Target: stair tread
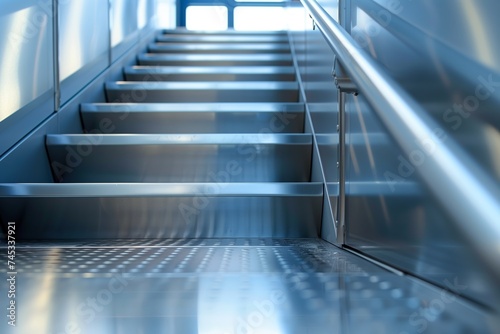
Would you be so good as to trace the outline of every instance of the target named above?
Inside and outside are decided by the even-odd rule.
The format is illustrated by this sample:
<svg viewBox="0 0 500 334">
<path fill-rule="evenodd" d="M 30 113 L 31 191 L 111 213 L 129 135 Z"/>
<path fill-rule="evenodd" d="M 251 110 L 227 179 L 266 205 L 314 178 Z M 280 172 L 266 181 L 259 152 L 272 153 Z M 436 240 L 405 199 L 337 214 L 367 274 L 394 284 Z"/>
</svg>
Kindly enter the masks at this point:
<svg viewBox="0 0 500 334">
<path fill-rule="evenodd" d="M 179 53 L 175 54 L 147 53 L 145 53 L 138 56 L 139 60 L 144 59 L 154 59 L 177 60 L 189 61 L 192 60 L 202 60 L 206 61 L 225 60 L 233 61 L 244 60 L 260 61 L 271 60 L 292 60 L 292 56 L 289 54 L 254 54 L 256 55 L 248 54 L 237 54 L 233 55 L 229 54 L 211 54 L 207 55 L 203 54 L 183 54 Z"/>
<path fill-rule="evenodd" d="M 222 113 L 245 112 L 265 112 L 294 111 L 304 111 L 305 107 L 304 103 L 299 102 L 275 103 L 219 103 L 214 103 L 86 103 L 81 105 L 81 111 L 86 112 L 102 112 L 100 111 L 122 113 L 123 111 L 132 112 L 138 111 L 143 112 L 177 112 L 181 113 L 198 112 L 213 112 Z"/>
<path fill-rule="evenodd" d="M 91 142 L 99 141 L 95 145 L 163 145 L 170 144 L 181 145 L 204 144 L 210 145 L 217 144 L 237 145 L 240 144 L 265 144 L 296 145 L 303 144 L 310 145 L 313 137 L 309 134 L 265 134 L 67 134 L 47 135 L 46 140 L 46 145 L 80 145 L 83 138 L 87 139 Z"/>
<path fill-rule="evenodd" d="M 229 67 L 213 66 L 153 66 L 138 65 L 134 66 L 129 66 L 124 69 L 125 73 L 130 72 L 147 73 L 185 73 L 189 74 L 208 73 L 220 74 L 225 73 L 245 73 L 256 74 L 279 73 L 291 73 L 295 74 L 295 68 L 291 66 L 233 66 Z"/>
<path fill-rule="evenodd" d="M 228 44 L 236 42 L 253 43 L 284 43 L 288 44 L 289 40 L 287 36 L 268 36 L 264 35 L 260 36 L 246 36 L 242 35 L 238 36 L 222 36 L 212 35 L 202 36 L 196 35 L 174 34 L 168 34 L 166 35 L 159 35 L 154 39 L 158 42 L 166 42 L 164 43 L 173 42 L 202 43 L 228 43 Z"/>
<path fill-rule="evenodd" d="M 178 35 L 183 35 L 206 36 L 240 36 L 238 35 L 245 36 L 288 36 L 286 31 L 261 31 L 257 30 L 255 31 L 233 30 L 230 29 L 221 31 L 201 31 L 182 29 L 165 29 L 160 31 L 160 35 L 167 35 L 171 34 Z"/>
<path fill-rule="evenodd" d="M 265 182 L 248 182 L 234 183 L 228 182 L 217 188 L 212 187 L 213 183 L 55 183 L 32 183 L 0 184 L 0 197 L 122 197 L 153 196 L 195 196 L 208 195 L 216 197 L 227 196 L 236 196 L 240 197 L 251 196 L 285 196 L 289 197 L 298 196 L 323 196 L 323 184 L 319 182 L 297 182 L 287 183 Z"/>
<path fill-rule="evenodd" d="M 115 89 L 123 87 L 141 89 L 154 89 L 167 90 L 180 89 L 203 90 L 268 90 L 291 89 L 298 89 L 298 82 L 289 82 L 277 81 L 273 82 L 265 81 L 251 81 L 245 82 L 223 81 L 205 82 L 207 81 L 187 82 L 178 81 L 166 82 L 156 82 L 146 81 L 142 82 L 132 81 L 118 81 L 114 82 L 106 82 L 106 89 Z"/>
<path fill-rule="evenodd" d="M 181 43 L 169 42 L 171 43 L 159 42 L 149 43 L 148 47 L 149 49 L 180 50 L 191 50 L 198 51 L 201 53 L 205 50 L 246 50 L 250 51 L 263 50 L 279 50 L 290 51 L 289 44 L 264 43 L 254 43 L 250 44 L 237 42 L 231 43 L 195 43 L 191 44 L 187 42 Z"/>
</svg>

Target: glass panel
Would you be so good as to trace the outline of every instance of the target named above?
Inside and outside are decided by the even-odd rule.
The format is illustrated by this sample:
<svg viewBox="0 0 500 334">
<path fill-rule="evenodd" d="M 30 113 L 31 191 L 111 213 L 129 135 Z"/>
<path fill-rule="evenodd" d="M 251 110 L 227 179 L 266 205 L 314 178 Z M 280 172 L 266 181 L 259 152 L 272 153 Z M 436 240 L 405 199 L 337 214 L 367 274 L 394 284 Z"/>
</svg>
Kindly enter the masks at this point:
<svg viewBox="0 0 500 334">
<path fill-rule="evenodd" d="M 228 27 L 228 12 L 227 7 L 223 6 L 189 6 L 186 10 L 186 28 L 189 30 L 226 30 Z"/>
</svg>

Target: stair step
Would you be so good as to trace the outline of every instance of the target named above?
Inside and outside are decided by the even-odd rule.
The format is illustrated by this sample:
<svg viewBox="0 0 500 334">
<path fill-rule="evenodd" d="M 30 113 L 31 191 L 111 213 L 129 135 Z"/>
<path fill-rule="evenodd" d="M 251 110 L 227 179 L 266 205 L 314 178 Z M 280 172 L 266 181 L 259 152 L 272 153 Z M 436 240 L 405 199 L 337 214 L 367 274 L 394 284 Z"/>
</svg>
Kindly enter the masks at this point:
<svg viewBox="0 0 500 334">
<path fill-rule="evenodd" d="M 176 66 L 131 66 L 125 68 L 124 73 L 126 81 L 296 81 L 296 76 L 294 67 L 290 67 L 278 66 L 280 67 L 266 66 L 238 67 L 229 67 L 189 66 L 182 67 Z"/>
<path fill-rule="evenodd" d="M 123 81 L 106 83 L 106 90 L 108 102 L 218 102 L 299 102 L 299 88 L 297 82 L 181 82 L 125 82 Z"/>
<path fill-rule="evenodd" d="M 146 53 L 138 56 L 138 65 L 145 65 L 184 66 L 293 66 L 292 56 L 288 54 L 257 54 L 253 55 L 243 54 L 230 55 L 226 54 L 214 55 L 186 54 L 168 54 Z"/>
<path fill-rule="evenodd" d="M 165 43 L 157 42 L 149 45 L 148 49 L 150 53 L 161 53 L 174 54 L 179 53 L 183 54 L 187 53 L 204 54 L 263 54 L 278 53 L 289 54 L 290 52 L 289 44 L 257 44 L 235 43 L 230 44 L 226 43 L 189 44 L 183 43 Z"/>
<path fill-rule="evenodd" d="M 253 43 L 278 43 L 289 44 L 288 36 L 280 35 L 271 36 L 263 35 L 239 35 L 231 36 L 227 35 L 223 36 L 217 35 L 198 35 L 176 34 L 167 34 L 165 35 L 160 35 L 156 37 L 156 42 L 168 43 L 172 42 L 176 43 L 180 42 L 187 43 Z"/>
<path fill-rule="evenodd" d="M 46 144 L 54 176 L 60 182 L 72 183 L 85 182 L 308 182 L 310 178 L 312 137 L 308 134 L 205 134 L 165 135 L 116 135 L 47 135 Z"/>
<path fill-rule="evenodd" d="M 82 104 L 81 113 L 84 129 L 90 133 L 150 133 L 154 134 L 169 133 L 181 134 L 186 133 L 289 133 L 302 133 L 304 129 L 304 105 L 300 103 L 185 103 L 178 104 L 172 103 L 157 104 L 141 103 L 132 104 L 113 103 L 100 103 L 96 104 Z"/>
<path fill-rule="evenodd" d="M 0 213 L 2 221 L 23 221 L 16 226 L 16 239 L 86 239 L 129 238 L 192 238 L 265 237 L 316 238 L 319 234 L 323 197 L 323 183 L 171 183 L 114 184 L 0 184 Z"/>
</svg>

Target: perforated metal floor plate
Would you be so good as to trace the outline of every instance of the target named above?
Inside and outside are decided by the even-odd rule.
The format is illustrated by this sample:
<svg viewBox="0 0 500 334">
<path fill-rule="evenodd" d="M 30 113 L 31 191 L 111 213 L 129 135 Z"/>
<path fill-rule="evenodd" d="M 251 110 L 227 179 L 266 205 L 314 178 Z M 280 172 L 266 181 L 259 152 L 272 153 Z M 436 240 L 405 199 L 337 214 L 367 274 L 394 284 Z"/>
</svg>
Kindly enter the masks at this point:
<svg viewBox="0 0 500 334">
<path fill-rule="evenodd" d="M 168 240 L 127 240 L 50 243 L 33 242 L 20 245 L 16 256 L 17 282 L 18 326 L 15 333 L 65 333 L 69 331 L 85 333 L 195 333 L 213 334 L 248 333 L 439 333 L 446 332 L 457 333 L 494 333 L 495 325 L 487 314 L 446 291 L 440 291 L 416 280 L 388 272 L 360 258 L 320 240 L 310 239 L 172 239 Z M 8 287 L 5 279 L 1 285 L 1 294 L 6 296 Z M 3 251 L 1 261 L 7 261 Z"/>
</svg>

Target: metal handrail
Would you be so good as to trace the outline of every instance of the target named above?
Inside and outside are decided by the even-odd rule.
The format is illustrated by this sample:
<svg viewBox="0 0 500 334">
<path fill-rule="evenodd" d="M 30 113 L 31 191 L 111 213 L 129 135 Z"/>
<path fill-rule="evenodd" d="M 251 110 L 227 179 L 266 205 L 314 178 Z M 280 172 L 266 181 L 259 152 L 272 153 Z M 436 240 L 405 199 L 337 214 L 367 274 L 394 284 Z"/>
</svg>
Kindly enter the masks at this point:
<svg viewBox="0 0 500 334">
<path fill-rule="evenodd" d="M 445 133 L 440 127 L 417 102 L 396 83 L 365 51 L 360 48 L 349 34 L 314 0 L 300 0 L 307 10 L 345 70 L 404 152 L 408 155 L 418 148 L 416 142 L 424 143 L 429 150 L 424 163 L 417 168 L 423 181 L 452 218 L 485 263 L 496 276 L 500 278 L 500 190 L 495 181 L 482 169 L 452 140 L 441 138 L 435 133 Z"/>
</svg>

